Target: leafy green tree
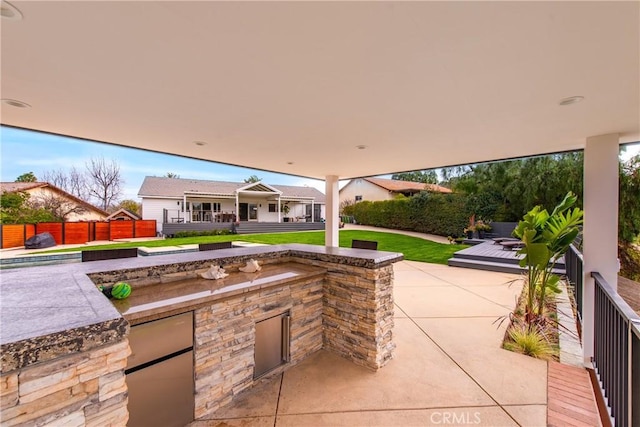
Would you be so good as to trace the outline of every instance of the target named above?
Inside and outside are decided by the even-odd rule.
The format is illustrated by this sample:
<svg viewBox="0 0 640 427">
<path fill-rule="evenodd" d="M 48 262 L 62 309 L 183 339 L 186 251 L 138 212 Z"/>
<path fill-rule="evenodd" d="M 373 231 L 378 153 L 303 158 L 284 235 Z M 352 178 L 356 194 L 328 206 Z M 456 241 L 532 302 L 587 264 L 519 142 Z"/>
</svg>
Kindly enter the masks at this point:
<svg viewBox="0 0 640 427">
<path fill-rule="evenodd" d="M 11 193 L 3 192 L 0 196 L 0 222 L 6 224 L 12 224 L 33 223 L 59 221 L 59 219 L 48 210 L 41 208 L 33 207 L 29 202 L 29 194 L 23 192 Z"/>
<path fill-rule="evenodd" d="M 138 215 L 142 214 L 141 213 L 141 204 L 134 200 L 130 199 L 126 199 L 121 201 L 110 211 L 114 212 L 120 209 L 125 209 L 129 211 Z"/>
<path fill-rule="evenodd" d="M 171 178 L 178 179 L 180 178 L 180 175 L 175 173 L 169 172 L 165 174 L 166 179 L 167 178 Z"/>
<path fill-rule="evenodd" d="M 35 176 L 33 172 L 28 172 L 18 176 L 15 182 L 36 182 L 38 181 L 36 176 Z"/>
<path fill-rule="evenodd" d="M 560 203 L 568 192 L 572 191 L 579 195 L 582 195 L 583 159 L 583 152 L 577 152 L 506 161 L 443 169 L 443 177 L 456 193 L 464 193 L 470 196 L 468 201 L 470 209 L 480 217 L 500 221 L 515 221 L 522 217 L 532 206 L 541 205 L 549 208 Z M 575 202 L 578 207 L 582 206 L 581 197 Z"/>
<path fill-rule="evenodd" d="M 438 184 L 438 178 L 435 170 L 428 169 L 426 170 L 408 172 L 399 173 L 391 175 L 393 180 L 398 180 L 416 182 L 431 184 Z"/>
<path fill-rule="evenodd" d="M 634 242 L 640 243 L 637 238 L 640 236 L 640 154 L 625 162 L 620 164 L 620 170 L 619 217 L 619 238 L 618 254 L 621 265 L 621 270 L 620 275 L 636 281 L 640 281 L 640 251 Z"/>
<path fill-rule="evenodd" d="M 640 154 L 630 159 L 626 162 L 620 164 L 620 173 L 619 184 L 620 188 L 619 199 L 619 239 L 621 242 L 632 243 L 637 239 L 640 234 Z"/>
<path fill-rule="evenodd" d="M 262 179 L 255 175 L 251 175 L 251 176 L 245 179 L 244 178 L 244 183 L 254 183 L 262 181 L 260 180 Z"/>
</svg>

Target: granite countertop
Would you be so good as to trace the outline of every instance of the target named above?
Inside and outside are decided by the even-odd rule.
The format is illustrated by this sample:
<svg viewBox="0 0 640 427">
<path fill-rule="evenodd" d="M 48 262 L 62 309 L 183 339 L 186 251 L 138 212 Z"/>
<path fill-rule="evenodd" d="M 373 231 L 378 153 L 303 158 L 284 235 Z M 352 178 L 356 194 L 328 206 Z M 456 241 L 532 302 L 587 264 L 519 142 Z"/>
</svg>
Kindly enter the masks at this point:
<svg viewBox="0 0 640 427">
<path fill-rule="evenodd" d="M 113 305 L 96 289 L 96 284 L 109 283 L 139 277 L 146 277 L 174 272 L 190 271 L 208 267 L 212 262 L 225 265 L 243 263 L 250 259 L 283 258 L 284 262 L 293 257 L 297 257 L 373 269 L 385 266 L 402 259 L 402 254 L 397 253 L 296 244 L 226 249 L 211 251 L 143 257 L 5 270 L 0 272 L 0 336 L 1 372 L 4 373 L 70 352 L 86 350 L 98 346 L 120 341 L 127 333 L 128 323 Z"/>
<path fill-rule="evenodd" d="M 259 271 L 253 273 L 237 272 L 230 273 L 225 279 L 209 280 L 196 276 L 135 288 L 130 297 L 124 300 L 112 300 L 113 304 L 131 325 L 192 310 L 219 300 L 289 283 L 325 275 L 326 269 L 306 265 L 293 262 L 287 262 L 276 264 L 266 265 Z"/>
</svg>

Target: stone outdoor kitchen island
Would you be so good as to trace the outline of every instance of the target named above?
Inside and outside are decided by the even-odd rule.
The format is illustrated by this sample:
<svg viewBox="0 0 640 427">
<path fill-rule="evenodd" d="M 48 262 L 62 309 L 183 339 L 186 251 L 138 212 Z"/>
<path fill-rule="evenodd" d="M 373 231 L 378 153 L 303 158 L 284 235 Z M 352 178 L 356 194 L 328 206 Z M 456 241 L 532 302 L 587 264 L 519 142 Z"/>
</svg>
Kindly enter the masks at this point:
<svg viewBox="0 0 640 427">
<path fill-rule="evenodd" d="M 264 247 L 227 249 L 217 251 L 167 255 L 3 271 L 0 287 L 2 364 L 1 391 L 2 424 L 124 425 L 129 420 L 126 367 L 129 354 L 129 333 L 137 324 L 193 312 L 193 369 L 194 419 L 205 417 L 232 401 L 236 395 L 254 384 L 254 347 L 256 343 L 256 323 L 286 312 L 289 319 L 287 334 L 290 340 L 286 362 L 267 372 L 265 377 L 277 374 L 323 348 L 373 370 L 383 367 L 393 357 L 393 263 L 402 259 L 402 254 L 304 245 L 280 245 Z M 127 280 L 133 287 L 133 295 L 127 300 L 113 304 L 98 291 L 97 286 Z M 230 275 L 220 281 L 204 281 L 197 276 L 213 264 L 223 265 Z M 258 260 L 263 269 L 258 273 L 242 273 L 237 270 L 250 259 Z"/>
</svg>

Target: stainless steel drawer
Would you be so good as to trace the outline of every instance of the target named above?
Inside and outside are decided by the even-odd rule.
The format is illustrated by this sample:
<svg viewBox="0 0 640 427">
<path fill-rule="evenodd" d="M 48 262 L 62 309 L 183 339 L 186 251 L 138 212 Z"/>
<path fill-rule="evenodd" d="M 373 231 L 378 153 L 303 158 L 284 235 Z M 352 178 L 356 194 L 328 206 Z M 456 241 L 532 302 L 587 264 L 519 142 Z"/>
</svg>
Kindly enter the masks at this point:
<svg viewBox="0 0 640 427">
<path fill-rule="evenodd" d="M 170 317 L 134 326 L 131 329 L 129 337 L 130 345 L 132 352 L 128 360 L 127 370 L 138 366 L 167 356 L 193 346 L 193 312 L 188 312 L 183 314 Z"/>
</svg>

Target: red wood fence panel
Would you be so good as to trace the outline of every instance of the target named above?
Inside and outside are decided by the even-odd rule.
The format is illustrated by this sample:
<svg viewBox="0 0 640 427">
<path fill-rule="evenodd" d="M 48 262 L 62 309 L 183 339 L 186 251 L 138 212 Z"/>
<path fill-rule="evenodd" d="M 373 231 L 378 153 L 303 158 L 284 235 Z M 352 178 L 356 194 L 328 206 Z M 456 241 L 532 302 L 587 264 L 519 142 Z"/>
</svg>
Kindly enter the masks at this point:
<svg viewBox="0 0 640 427">
<path fill-rule="evenodd" d="M 51 234 L 55 240 L 56 244 L 63 244 L 63 223 L 37 223 L 35 227 L 36 234 L 47 232 Z"/>
<path fill-rule="evenodd" d="M 90 237 L 89 233 L 90 229 L 90 222 L 65 222 L 64 225 L 64 244 L 83 244 L 90 241 Z"/>
<path fill-rule="evenodd" d="M 8 225 L 2 225 L 2 248 L 7 248 L 23 246 L 24 244 L 24 234 L 25 230 L 24 225 L 20 224 L 12 224 Z"/>
<path fill-rule="evenodd" d="M 95 222 L 40 223 L 36 224 L 0 224 L 1 248 L 7 248 L 24 246 L 25 240 L 39 233 L 48 232 L 53 236 L 57 244 L 81 244 L 96 240 L 107 240 L 126 239 L 136 237 L 156 237 L 156 220 L 132 220 L 130 221 Z"/>
<path fill-rule="evenodd" d="M 130 238 L 134 237 L 134 221 L 110 221 L 110 236 L 109 240 L 123 239 Z"/>
<path fill-rule="evenodd" d="M 96 222 L 95 225 L 95 236 L 94 240 L 98 241 L 99 240 L 109 240 L 109 230 L 110 224 L 107 222 Z"/>
<path fill-rule="evenodd" d="M 25 239 L 29 239 L 31 237 L 35 236 L 36 232 L 36 229 L 35 224 L 24 224 L 25 230 Z"/>
<path fill-rule="evenodd" d="M 134 220 L 135 226 L 135 237 L 156 237 L 156 220 Z"/>
</svg>

